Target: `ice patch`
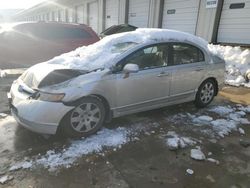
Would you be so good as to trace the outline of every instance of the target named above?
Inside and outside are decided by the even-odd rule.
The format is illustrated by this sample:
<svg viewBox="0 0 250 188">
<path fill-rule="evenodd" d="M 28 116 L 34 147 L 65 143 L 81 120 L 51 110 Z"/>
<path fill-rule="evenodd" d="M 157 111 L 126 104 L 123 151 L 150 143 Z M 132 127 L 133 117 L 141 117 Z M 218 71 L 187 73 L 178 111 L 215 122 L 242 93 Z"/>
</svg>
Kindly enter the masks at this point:
<svg viewBox="0 0 250 188">
<path fill-rule="evenodd" d="M 219 136 L 223 138 L 234 130 L 236 131 L 237 129 L 237 123 L 236 125 L 235 121 L 232 120 L 218 119 L 216 120 L 215 120 L 211 122 L 212 128 L 216 131 Z"/>
<path fill-rule="evenodd" d="M 245 133 L 244 129 L 240 128 L 238 130 L 241 135 L 245 135 Z"/>
<path fill-rule="evenodd" d="M 185 147 L 194 145 L 198 142 L 197 141 L 191 138 L 187 137 L 181 137 L 177 135 L 174 131 L 169 131 L 167 134 L 167 136 L 169 136 L 172 138 L 167 138 L 166 141 L 166 143 L 169 149 L 172 150 L 176 150 L 180 148 L 185 148 Z"/>
<path fill-rule="evenodd" d="M 193 117 L 192 120 L 195 124 L 196 123 L 209 124 L 212 120 L 213 122 L 213 118 L 209 116 L 201 116 L 197 117 Z"/>
<path fill-rule="evenodd" d="M 224 116 L 234 111 L 230 106 L 226 107 L 227 106 L 219 106 L 215 107 L 211 108 L 213 109 L 209 109 L 209 111 L 214 112 L 222 116 Z"/>
<path fill-rule="evenodd" d="M 191 169 L 187 169 L 186 172 L 187 174 L 192 175 L 194 174 L 194 171 Z"/>
<path fill-rule="evenodd" d="M 207 161 L 214 163 L 218 165 L 221 163 L 217 160 L 212 158 L 207 158 Z"/>
<path fill-rule="evenodd" d="M 202 161 L 203 160 L 207 159 L 206 158 L 203 152 L 199 149 L 191 149 L 190 157 L 193 159 Z"/>
<path fill-rule="evenodd" d="M 244 106 L 240 106 L 239 105 L 238 110 L 240 110 L 246 113 L 250 113 L 250 106 L 242 107 Z"/>
<path fill-rule="evenodd" d="M 236 113 L 238 112 L 235 113 L 230 113 L 229 115 L 229 119 L 233 120 L 242 124 L 250 124 L 250 121 L 248 119 L 244 118 L 241 117 L 246 115 L 242 115 L 242 113 Z"/>
</svg>

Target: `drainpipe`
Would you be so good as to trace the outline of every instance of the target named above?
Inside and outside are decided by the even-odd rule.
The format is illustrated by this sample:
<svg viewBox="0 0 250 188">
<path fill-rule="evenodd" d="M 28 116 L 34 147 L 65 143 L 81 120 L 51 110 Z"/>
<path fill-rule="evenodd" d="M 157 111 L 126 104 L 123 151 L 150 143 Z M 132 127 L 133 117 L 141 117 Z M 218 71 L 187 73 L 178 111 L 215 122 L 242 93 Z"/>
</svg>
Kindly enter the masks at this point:
<svg viewBox="0 0 250 188">
<path fill-rule="evenodd" d="M 213 43 L 217 43 L 217 39 L 219 27 L 221 16 L 222 11 L 224 2 L 224 0 L 218 0 L 218 3 L 216 12 L 214 24 L 212 37 L 211 42 Z"/>
</svg>

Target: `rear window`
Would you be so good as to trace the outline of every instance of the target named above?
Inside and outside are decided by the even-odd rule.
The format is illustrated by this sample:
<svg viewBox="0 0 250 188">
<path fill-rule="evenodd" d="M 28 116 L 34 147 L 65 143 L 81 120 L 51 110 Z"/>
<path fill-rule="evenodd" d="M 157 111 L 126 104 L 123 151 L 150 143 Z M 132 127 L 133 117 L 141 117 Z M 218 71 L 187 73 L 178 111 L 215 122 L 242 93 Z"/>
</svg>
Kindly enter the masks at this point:
<svg viewBox="0 0 250 188">
<path fill-rule="evenodd" d="M 102 34 L 108 35 L 113 34 L 120 30 L 120 29 L 123 27 L 119 25 L 117 26 L 113 26 L 109 28 L 102 32 Z"/>
<path fill-rule="evenodd" d="M 72 28 L 61 25 L 46 25 L 48 24 L 41 25 L 33 24 L 35 25 L 29 24 L 31 25 L 19 25 L 14 28 L 19 31 L 25 33 L 23 34 L 28 34 L 41 39 L 50 40 L 70 39 L 76 39 L 80 38 L 81 39 L 90 38 L 92 37 L 90 33 L 81 28 Z"/>
</svg>

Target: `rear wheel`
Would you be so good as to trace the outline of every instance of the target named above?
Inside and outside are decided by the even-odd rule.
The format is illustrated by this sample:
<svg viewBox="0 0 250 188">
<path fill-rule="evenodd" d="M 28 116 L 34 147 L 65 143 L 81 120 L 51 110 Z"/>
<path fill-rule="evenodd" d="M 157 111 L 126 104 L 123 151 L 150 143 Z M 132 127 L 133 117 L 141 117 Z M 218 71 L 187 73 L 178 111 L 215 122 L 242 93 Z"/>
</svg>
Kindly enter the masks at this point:
<svg viewBox="0 0 250 188">
<path fill-rule="evenodd" d="M 216 86 L 215 82 L 211 79 L 207 79 L 209 80 L 204 81 L 199 88 L 198 91 L 196 95 L 195 104 L 197 107 L 201 107 L 201 108 L 206 106 L 211 103 L 216 93 Z"/>
<path fill-rule="evenodd" d="M 77 137 L 88 136 L 97 132 L 102 126 L 104 122 L 105 118 L 105 110 L 104 106 L 101 101 L 98 98 L 94 97 L 87 97 L 79 101 L 78 105 L 71 111 L 65 116 L 61 123 L 62 123 L 62 130 L 65 135 L 72 137 Z"/>
</svg>

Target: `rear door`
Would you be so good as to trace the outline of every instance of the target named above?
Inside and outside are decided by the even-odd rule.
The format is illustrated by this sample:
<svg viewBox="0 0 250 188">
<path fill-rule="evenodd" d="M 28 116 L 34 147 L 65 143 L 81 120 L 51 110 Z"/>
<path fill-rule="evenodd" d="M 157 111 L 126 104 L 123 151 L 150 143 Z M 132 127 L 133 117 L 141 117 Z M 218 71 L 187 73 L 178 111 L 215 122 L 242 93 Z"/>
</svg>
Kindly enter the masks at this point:
<svg viewBox="0 0 250 188">
<path fill-rule="evenodd" d="M 195 91 L 199 86 L 199 85 L 203 78 L 206 73 L 206 67 L 207 65 L 205 61 L 205 57 L 203 51 L 198 48 L 192 45 L 184 43 L 171 43 L 169 48 L 169 52 L 170 56 L 169 55 L 171 65 L 172 75 L 170 94 L 172 96 L 186 95 L 194 93 Z"/>
</svg>

